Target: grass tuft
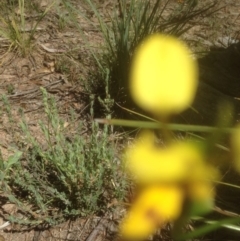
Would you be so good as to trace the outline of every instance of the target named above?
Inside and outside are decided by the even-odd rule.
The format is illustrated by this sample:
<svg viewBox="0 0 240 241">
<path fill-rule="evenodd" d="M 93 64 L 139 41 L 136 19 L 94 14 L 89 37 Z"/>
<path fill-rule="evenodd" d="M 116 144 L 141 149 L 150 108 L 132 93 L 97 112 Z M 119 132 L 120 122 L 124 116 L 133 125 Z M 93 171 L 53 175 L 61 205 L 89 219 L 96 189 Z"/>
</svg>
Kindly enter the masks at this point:
<svg viewBox="0 0 240 241">
<path fill-rule="evenodd" d="M 0 4 L 1 13 L 0 20 L 0 36 L 6 40 L 8 44 L 8 51 L 6 52 L 12 51 L 17 52 L 20 56 L 25 57 L 30 54 L 34 46 L 34 36 L 37 30 L 39 24 L 49 11 L 55 4 L 55 0 L 43 11 L 39 14 L 36 21 L 30 27 L 26 25 L 26 4 L 25 0 L 18 0 L 18 4 L 14 1 L 3 0 Z"/>
<path fill-rule="evenodd" d="M 76 124 L 76 116 L 72 110 L 70 120 L 67 122 L 60 118 L 55 100 L 47 94 L 46 90 L 42 88 L 44 110 L 47 121 L 40 121 L 39 126 L 41 130 L 40 136 L 43 136 L 44 141 L 39 142 L 30 129 L 22 113 L 21 123 L 18 123 L 23 141 L 22 143 L 15 143 L 16 148 L 14 154 L 5 161 L 1 154 L 0 163 L 0 187 L 5 196 L 8 201 L 17 206 L 18 211 L 18 215 L 14 215 L 6 213 L 4 217 L 11 222 L 29 226 L 46 225 L 53 225 L 64 220 L 64 219 L 87 215 L 106 211 L 108 205 L 115 198 L 122 200 L 124 193 L 124 181 L 119 183 L 119 178 L 123 179 L 120 172 L 113 143 L 109 141 L 110 129 L 106 127 L 102 131 L 96 122 L 92 124 L 89 130 L 84 130 L 82 122 Z M 5 106 L 11 119 L 11 108 L 5 100 Z M 69 132 L 74 124 L 74 133 Z"/>
</svg>

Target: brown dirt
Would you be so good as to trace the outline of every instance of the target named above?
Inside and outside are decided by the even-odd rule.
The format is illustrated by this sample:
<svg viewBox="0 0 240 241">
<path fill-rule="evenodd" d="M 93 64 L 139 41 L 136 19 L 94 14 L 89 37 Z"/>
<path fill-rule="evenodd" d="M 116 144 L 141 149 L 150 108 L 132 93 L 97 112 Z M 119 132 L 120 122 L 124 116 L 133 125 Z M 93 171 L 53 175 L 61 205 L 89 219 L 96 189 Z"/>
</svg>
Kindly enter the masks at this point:
<svg viewBox="0 0 240 241">
<path fill-rule="evenodd" d="M 87 10 L 86 5 L 77 3 L 76 6 L 82 11 L 87 14 L 91 22 L 86 21 L 81 15 L 77 16 L 78 23 L 84 31 L 81 33 L 73 26 L 66 26 L 60 30 L 58 23 L 59 13 L 51 11 L 41 22 L 34 37 L 34 46 L 31 54 L 26 57 L 21 57 L 19 54 L 8 51 L 8 43 L 2 38 L 0 38 L 1 47 L 0 68 L 0 95 L 5 94 L 8 98 L 12 107 L 13 113 L 16 119 L 20 118 L 18 110 L 19 108 L 23 109 L 27 121 L 30 125 L 32 132 L 41 140 L 38 127 L 36 124 L 43 116 L 43 107 L 40 87 L 45 87 L 49 93 L 55 97 L 62 117 L 68 118 L 67 113 L 71 107 L 79 114 L 79 118 L 84 119 L 83 110 L 88 108 L 88 104 L 82 100 L 84 95 L 83 80 L 87 78 L 90 73 L 95 71 L 95 65 L 89 50 L 89 46 L 85 46 L 85 41 L 83 37 L 87 39 L 92 51 L 96 51 L 103 44 L 103 40 L 96 17 L 92 11 Z M 82 240 L 93 241 L 114 240 L 111 236 L 116 230 L 120 210 L 116 210 L 116 214 L 108 214 L 104 217 L 96 217 L 82 218 L 72 221 L 67 221 L 60 225 L 44 230 L 14 231 L 18 229 L 11 225 L 0 230 L 0 240 L 11 241 L 20 240 L 18 241 L 73 240 Z M 191 23 L 194 27 L 184 36 L 194 49 L 197 41 L 201 43 L 201 48 L 208 49 L 213 46 L 222 47 L 227 47 L 229 43 L 240 39 L 238 35 L 240 28 L 240 2 L 236 0 L 219 0 L 218 8 L 222 8 L 215 14 L 206 18 L 199 23 L 197 19 Z M 1 151 L 5 158 L 11 154 L 11 144 L 22 137 L 17 135 L 17 130 L 14 135 L 14 130 L 9 131 L 11 127 L 6 118 L 6 114 L 2 113 L 0 119 Z M 114 11 L 115 7 L 111 0 L 99 1 L 101 0 L 95 0 L 99 11 L 106 17 L 106 21 L 109 21 L 108 12 Z M 41 0 L 38 5 L 44 9 L 52 1 Z M 58 8 L 60 12 L 67 15 L 63 7 L 59 1 Z M 219 95 L 224 95 L 221 90 L 216 90 L 216 86 L 213 86 L 213 92 L 220 92 Z M 210 0 L 202 0 L 200 4 L 208 4 Z M 7 222 L 4 219 L 0 219 L 0 226 Z M 34 21 L 34 16 L 28 16 L 29 21 Z M 184 4 L 176 1 L 171 1 L 175 4 Z M 171 13 L 171 5 L 167 11 Z M 203 111 L 202 115 L 207 114 Z M 2 104 L 0 101 L 0 109 Z M 215 115 L 214 109 L 213 116 Z"/>
</svg>

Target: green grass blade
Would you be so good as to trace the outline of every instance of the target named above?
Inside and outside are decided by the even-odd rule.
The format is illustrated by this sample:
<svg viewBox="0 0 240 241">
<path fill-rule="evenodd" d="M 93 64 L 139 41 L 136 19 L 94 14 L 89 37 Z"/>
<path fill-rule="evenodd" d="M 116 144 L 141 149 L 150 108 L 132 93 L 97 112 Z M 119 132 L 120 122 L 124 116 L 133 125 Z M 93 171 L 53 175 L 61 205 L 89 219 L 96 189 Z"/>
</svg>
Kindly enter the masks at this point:
<svg viewBox="0 0 240 241">
<path fill-rule="evenodd" d="M 220 221 L 206 221 L 207 224 L 189 233 L 185 234 L 177 235 L 179 236 L 174 239 L 178 241 L 189 240 L 198 237 L 202 236 L 213 231 L 222 227 L 229 227 L 233 228 L 233 227 L 239 231 L 239 227 L 235 226 L 232 225 L 240 222 L 240 218 L 227 218 L 229 219 L 224 219 Z"/>
</svg>

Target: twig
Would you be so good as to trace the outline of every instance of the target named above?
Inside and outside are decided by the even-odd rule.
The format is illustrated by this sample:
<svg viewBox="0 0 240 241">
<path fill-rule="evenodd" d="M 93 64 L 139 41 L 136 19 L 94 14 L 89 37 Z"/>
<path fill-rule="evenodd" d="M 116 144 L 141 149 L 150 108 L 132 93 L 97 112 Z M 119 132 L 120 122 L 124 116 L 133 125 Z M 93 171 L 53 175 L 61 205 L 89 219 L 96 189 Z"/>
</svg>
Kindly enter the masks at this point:
<svg viewBox="0 0 240 241">
<path fill-rule="evenodd" d="M 106 227 L 108 223 L 107 219 L 103 218 L 102 217 L 98 224 L 90 234 L 86 240 L 87 241 L 100 241 L 104 240 L 104 236 L 106 235 Z"/>
<path fill-rule="evenodd" d="M 6 222 L 0 226 L 0 230 L 5 228 L 6 227 L 10 225 L 10 222 L 8 221 Z"/>
<path fill-rule="evenodd" d="M 233 217 L 240 217 L 240 215 L 236 213 L 226 210 L 224 210 L 216 206 L 214 209 L 214 211 L 216 211 L 218 213 L 222 214 L 226 216 Z"/>
<path fill-rule="evenodd" d="M 11 95 L 6 96 L 9 98 L 13 98 L 25 95 L 34 93 L 35 92 L 39 91 L 39 88 L 34 88 L 34 89 L 27 91 L 22 92 L 12 95 Z M 51 86 L 55 85 L 64 81 L 65 80 L 61 78 L 60 80 L 53 82 L 44 86 L 41 87 L 46 88 L 47 88 Z"/>
</svg>

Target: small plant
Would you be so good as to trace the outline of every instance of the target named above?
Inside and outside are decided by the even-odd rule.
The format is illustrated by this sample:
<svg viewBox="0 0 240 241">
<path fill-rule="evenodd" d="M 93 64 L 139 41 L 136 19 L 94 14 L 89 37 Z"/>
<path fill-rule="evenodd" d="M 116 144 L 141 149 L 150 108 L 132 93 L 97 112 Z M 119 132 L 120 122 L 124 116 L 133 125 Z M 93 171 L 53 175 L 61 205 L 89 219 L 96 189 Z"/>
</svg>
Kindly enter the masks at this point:
<svg viewBox="0 0 240 241">
<path fill-rule="evenodd" d="M 42 12 L 35 23 L 31 27 L 30 29 L 27 29 L 25 18 L 26 18 L 26 14 L 25 10 L 26 8 L 25 4 L 25 0 L 18 0 L 18 5 L 16 9 L 16 3 L 13 1 L 8 1 L 4 0 L 0 2 L 0 7 L 3 13 L 0 18 L 0 36 L 4 38 L 8 41 L 9 45 L 8 51 L 15 51 L 19 53 L 23 57 L 27 56 L 31 51 L 33 46 L 34 41 L 34 36 L 38 26 L 41 21 L 52 7 L 55 3 L 55 1 Z M 18 11 L 17 15 L 15 11 Z"/>
<path fill-rule="evenodd" d="M 18 150 L 7 160 L 0 159 L 0 188 L 5 193 L 6 200 L 16 205 L 22 216 L 14 215 L 5 213 L 5 218 L 11 222 L 29 226 L 46 225 L 53 225 L 67 218 L 80 216 L 84 216 L 102 211 L 106 209 L 108 204 L 116 197 L 119 201 L 123 197 L 124 191 L 124 182 L 119 182 L 120 176 L 122 181 L 123 179 L 116 160 L 114 148 L 108 138 L 110 132 L 109 128 L 100 129 L 97 123 L 93 123 L 89 130 L 84 131 L 83 127 L 83 123 L 76 124 L 76 115 L 71 111 L 71 119 L 67 122 L 60 118 L 58 114 L 56 103 L 53 98 L 48 95 L 45 89 L 42 89 L 44 109 L 47 121 L 42 120 L 38 123 L 41 130 L 41 135 L 44 139 L 44 143 L 40 144 L 37 138 L 32 134 L 26 121 L 24 115 L 22 115 L 22 121 L 18 124 L 21 129 L 22 143 L 16 143 Z M 70 134 L 72 130 L 75 134 Z M 85 131 L 89 135 L 84 135 Z"/>
</svg>

